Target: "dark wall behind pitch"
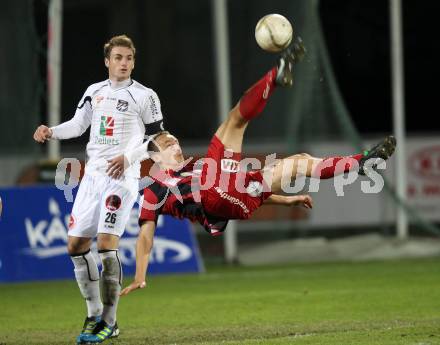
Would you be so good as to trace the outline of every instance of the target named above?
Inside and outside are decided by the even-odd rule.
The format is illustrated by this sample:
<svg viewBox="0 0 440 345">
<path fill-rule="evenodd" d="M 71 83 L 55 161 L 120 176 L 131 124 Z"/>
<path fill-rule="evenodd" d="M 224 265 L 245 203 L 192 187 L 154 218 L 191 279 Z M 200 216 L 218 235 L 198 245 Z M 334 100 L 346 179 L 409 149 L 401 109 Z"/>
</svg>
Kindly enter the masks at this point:
<svg viewBox="0 0 440 345">
<path fill-rule="evenodd" d="M 107 78 L 102 56 L 102 45 L 111 35 L 125 33 L 134 39 L 138 49 L 134 78 L 157 91 L 161 99 L 167 127 L 186 141 L 206 143 L 217 125 L 217 108 L 211 14 L 211 2 L 206 0 L 170 1 L 148 0 L 130 0 L 119 2 L 97 0 L 81 1 L 66 0 L 64 4 L 63 77 L 63 115 L 65 121 L 73 114 L 76 104 L 89 84 Z M 367 2 L 360 0 L 321 0 L 320 11 L 324 32 L 334 69 L 343 95 L 357 128 L 364 134 L 391 131 L 388 1 L 374 0 Z M 432 131 L 439 130 L 436 94 L 438 73 L 436 65 L 439 58 L 439 49 L 434 36 L 436 17 L 440 6 L 438 1 L 430 0 L 419 2 L 403 0 L 404 23 L 407 123 L 409 132 Z M 295 22 L 295 15 L 288 12 L 293 0 L 278 0 L 270 2 L 259 0 L 229 0 L 232 89 L 232 101 L 236 102 L 243 91 L 265 72 L 274 62 L 274 57 L 264 53 L 255 45 L 253 34 L 254 26 L 259 17 L 270 12 L 286 13 Z M 254 122 L 249 129 L 249 138 L 283 137 L 283 114 L 277 113 L 277 97 L 276 93 L 267 111 L 271 116 Z M 43 42 L 45 36 L 46 20 L 44 3 L 36 6 L 36 20 Z M 66 144 L 87 142 L 87 135 Z"/>
<path fill-rule="evenodd" d="M 39 53 L 33 13 L 29 1 L 3 2 L 0 14 L 0 31 L 2 35 L 2 44 L 0 56 L 0 64 L 1 68 L 0 77 L 0 154 L 14 154 L 39 150 L 32 140 L 32 134 L 39 121 L 39 100 L 44 90 L 44 85 L 39 79 Z"/>
</svg>

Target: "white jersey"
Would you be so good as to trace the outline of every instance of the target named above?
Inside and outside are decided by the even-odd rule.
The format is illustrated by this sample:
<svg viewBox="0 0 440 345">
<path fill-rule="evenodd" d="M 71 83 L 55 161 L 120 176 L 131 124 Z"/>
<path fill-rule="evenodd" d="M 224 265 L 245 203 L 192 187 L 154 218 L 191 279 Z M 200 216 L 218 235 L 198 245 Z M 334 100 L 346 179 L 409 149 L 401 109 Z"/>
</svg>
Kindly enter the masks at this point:
<svg viewBox="0 0 440 345">
<path fill-rule="evenodd" d="M 140 146 L 144 141 L 146 125 L 151 125 L 158 130 L 163 129 L 161 108 L 159 98 L 154 91 L 133 80 L 129 79 L 123 82 L 115 83 L 108 80 L 89 86 L 80 102 L 73 118 L 66 122 L 52 128 L 54 139 L 67 139 L 77 137 L 83 134 L 91 124 L 90 137 L 86 150 L 87 154 L 86 173 L 91 175 L 100 174 L 105 174 L 109 160 L 133 150 Z M 140 177 L 140 163 L 135 161 L 125 172 L 125 176 Z"/>
</svg>

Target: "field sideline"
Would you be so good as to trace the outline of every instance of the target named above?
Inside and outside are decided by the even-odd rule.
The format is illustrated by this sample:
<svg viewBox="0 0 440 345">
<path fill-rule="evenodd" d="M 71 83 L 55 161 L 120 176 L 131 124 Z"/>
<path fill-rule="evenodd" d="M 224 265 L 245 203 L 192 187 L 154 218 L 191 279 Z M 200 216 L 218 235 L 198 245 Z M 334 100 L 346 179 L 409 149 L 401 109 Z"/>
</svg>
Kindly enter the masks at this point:
<svg viewBox="0 0 440 345">
<path fill-rule="evenodd" d="M 355 263 L 298 264 L 249 268 L 233 267 L 209 267 L 206 274 L 196 275 L 152 276 L 146 289 L 138 291 L 121 299 L 118 317 L 121 333 L 119 339 L 104 343 L 121 345 L 154 344 L 269 344 L 273 345 L 294 344 L 344 345 L 351 344 L 402 344 L 423 345 L 440 344 L 440 258 L 414 260 Z M 85 314 L 85 307 L 74 281 L 58 281 L 50 283 L 12 284 L 0 285 L 0 345 L 25 344 L 74 344 Z M 125 277 L 124 286 L 130 282 L 130 277 Z"/>
</svg>

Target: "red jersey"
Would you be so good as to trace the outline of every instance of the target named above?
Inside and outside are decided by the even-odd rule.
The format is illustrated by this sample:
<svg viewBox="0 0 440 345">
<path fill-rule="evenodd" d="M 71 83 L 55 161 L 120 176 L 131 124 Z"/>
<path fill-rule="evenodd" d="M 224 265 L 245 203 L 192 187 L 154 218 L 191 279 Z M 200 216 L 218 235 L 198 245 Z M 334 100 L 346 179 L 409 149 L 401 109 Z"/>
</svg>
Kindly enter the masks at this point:
<svg viewBox="0 0 440 345">
<path fill-rule="evenodd" d="M 153 178 L 147 178 L 142 181 L 147 186 L 144 190 L 143 204 L 140 214 L 139 223 L 141 226 L 144 221 L 157 221 L 158 215 L 163 214 L 169 215 L 180 219 L 187 218 L 194 222 L 197 221 L 203 226 L 206 231 L 215 236 L 221 234 L 227 226 L 228 218 L 218 217 L 206 213 L 202 205 L 200 198 L 199 186 L 200 170 L 194 170 L 194 164 L 189 164 L 178 171 L 169 170 L 167 171 L 161 171 Z"/>
<path fill-rule="evenodd" d="M 261 206 L 265 199 L 271 195 L 264 181 L 261 171 L 242 171 L 240 165 L 241 153 L 234 153 L 230 154 L 225 148 L 222 142 L 214 135 L 209 147 L 201 169 L 194 169 L 194 164 L 189 164 L 178 171 L 158 171 L 151 180 L 144 192 L 144 200 L 140 218 L 140 222 L 147 220 L 156 220 L 159 214 L 168 214 L 178 218 L 188 218 L 193 221 L 199 221 L 209 233 L 214 235 L 224 231 L 229 219 L 248 219 L 254 210 Z M 243 191 L 237 190 L 236 180 L 243 184 Z"/>
</svg>

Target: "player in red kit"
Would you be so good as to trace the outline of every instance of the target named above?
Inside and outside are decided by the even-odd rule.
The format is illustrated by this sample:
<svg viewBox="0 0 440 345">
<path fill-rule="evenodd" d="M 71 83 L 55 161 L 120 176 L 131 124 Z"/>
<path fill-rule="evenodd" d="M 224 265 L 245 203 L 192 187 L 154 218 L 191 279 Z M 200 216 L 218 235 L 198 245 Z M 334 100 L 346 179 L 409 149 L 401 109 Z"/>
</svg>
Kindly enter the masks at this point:
<svg viewBox="0 0 440 345">
<path fill-rule="evenodd" d="M 187 218 L 193 221 L 198 221 L 212 235 L 219 235 L 225 228 L 229 219 L 245 219 L 265 200 L 269 198 L 268 202 L 286 205 L 303 205 L 308 208 L 312 208 L 312 199 L 308 196 L 275 196 L 268 192 L 261 192 L 265 196 L 257 195 L 239 199 L 232 196 L 236 179 L 229 179 L 230 188 L 226 189 L 231 193 L 222 204 L 222 197 L 216 192 L 211 196 L 207 192 L 220 186 L 223 181 L 215 184 L 215 176 L 221 176 L 219 181 L 223 179 L 225 175 L 217 174 L 215 160 L 211 160 L 210 165 L 206 162 L 211 158 L 206 158 L 202 162 L 185 162 L 177 138 L 167 132 L 163 132 L 155 137 L 154 141 L 150 145 L 150 151 L 152 159 L 159 163 L 150 170 L 151 177 L 144 181 L 146 185 L 140 216 L 140 226 L 145 222 L 156 222 L 159 215 L 166 214 L 180 219 Z M 241 178 L 245 181 L 251 180 L 255 181 L 260 180 L 256 173 L 244 172 L 242 177 L 240 173 L 231 176 L 238 175 L 237 180 Z M 212 210 L 217 206 L 221 213 Z M 207 180 L 211 180 L 210 186 L 205 184 Z M 205 167 L 212 166 L 213 171 Z"/>
<path fill-rule="evenodd" d="M 394 151 L 396 142 L 392 136 L 387 137 L 372 149 L 363 153 L 345 157 L 316 158 L 306 154 L 298 154 L 279 160 L 275 163 L 249 172 L 245 168 L 249 161 L 241 162 L 241 156 L 243 136 L 247 126 L 252 119 L 261 113 L 276 86 L 287 87 L 292 85 L 292 66 L 299 59 L 295 51 L 287 50 L 281 56 L 278 64 L 244 94 L 238 103 L 230 112 L 228 117 L 217 130 L 209 146 L 208 151 L 201 165 L 188 163 L 184 158 L 177 138 L 167 132 L 159 133 L 149 144 L 150 156 L 156 163 L 150 171 L 151 179 L 144 191 L 144 199 L 139 221 L 141 227 L 137 243 L 136 272 L 134 281 L 120 293 L 124 295 L 145 285 L 145 279 L 158 214 L 170 214 L 176 217 L 198 220 L 211 235 L 218 235 L 224 230 L 229 219 L 247 219 L 260 205 L 268 203 L 282 205 L 301 205 L 311 209 L 313 200 L 308 195 L 290 196 L 279 195 L 283 190 L 283 186 L 295 180 L 297 176 L 304 176 L 325 179 L 353 170 L 366 175 L 377 167 L 377 159 L 387 160 Z"/>
</svg>

